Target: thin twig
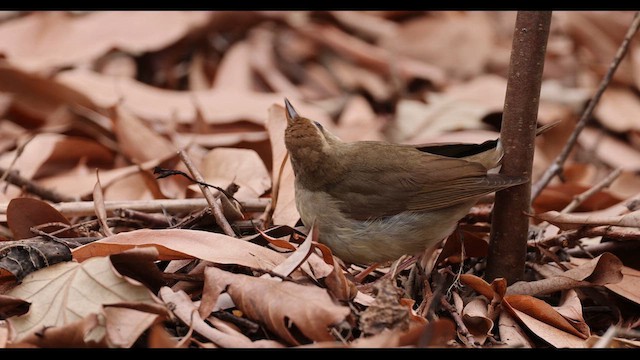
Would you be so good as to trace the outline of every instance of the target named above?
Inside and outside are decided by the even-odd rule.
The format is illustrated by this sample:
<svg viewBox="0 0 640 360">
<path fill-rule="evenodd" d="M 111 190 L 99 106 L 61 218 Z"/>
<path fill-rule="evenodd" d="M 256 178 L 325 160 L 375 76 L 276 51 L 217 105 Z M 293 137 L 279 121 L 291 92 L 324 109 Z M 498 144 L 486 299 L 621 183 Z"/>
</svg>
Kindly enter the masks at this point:
<svg viewBox="0 0 640 360">
<path fill-rule="evenodd" d="M 611 80 L 616 70 L 627 52 L 629 46 L 632 38 L 640 27 L 640 12 L 636 12 L 633 20 L 605 75 L 599 85 L 593 97 L 589 102 L 575 128 L 561 152 L 550 166 L 540 178 L 532 187 L 532 194 L 531 201 L 534 201 L 553 178 L 553 177 L 562 173 L 563 166 L 568 157 L 580 134 L 590 119 L 593 111 Z"/>
<path fill-rule="evenodd" d="M 596 193 L 604 189 L 609 187 L 614 180 L 620 175 L 622 170 L 621 168 L 617 168 L 606 177 L 598 183 L 586 191 L 574 197 L 571 203 L 559 212 L 562 213 L 568 213 L 574 210 L 581 204 Z"/>
<path fill-rule="evenodd" d="M 188 169 L 193 177 L 197 182 L 204 196 L 212 211 L 212 213 L 217 224 L 221 227 L 225 234 L 235 237 L 236 235 L 226 218 L 224 216 L 221 206 L 211 192 L 208 186 L 203 185 L 204 181 L 201 174 L 195 166 L 186 152 L 179 149 L 178 154 Z"/>
<path fill-rule="evenodd" d="M 560 211 L 561 215 L 562 214 L 570 213 L 578 207 L 585 201 L 598 192 L 604 189 L 609 187 L 614 180 L 618 178 L 621 173 L 622 168 L 617 168 L 607 176 L 599 182 L 587 190 L 577 195 L 575 195 L 571 202 Z M 541 232 L 551 224 L 545 221 L 539 225 Z"/>
<path fill-rule="evenodd" d="M 473 336 L 469 331 L 457 310 L 452 305 L 448 303 L 445 296 L 443 295 L 440 300 L 441 305 L 449 312 L 458 327 L 460 334 L 466 338 L 469 344 L 473 347 L 478 347 L 476 340 Z"/>
<path fill-rule="evenodd" d="M 527 244 L 532 247 L 537 246 L 545 246 L 543 247 L 560 246 L 566 248 L 571 248 L 575 247 L 578 240 L 587 237 L 587 238 L 601 236 L 605 236 L 611 239 L 620 240 L 624 243 L 635 243 L 630 240 L 640 240 L 640 230 L 632 227 L 613 227 L 606 225 L 608 226 L 585 227 L 575 230 L 569 230 L 557 235 L 546 238 L 540 241 L 531 241 Z M 591 245 L 589 248 L 600 245 L 604 245 L 605 244 Z"/>
<path fill-rule="evenodd" d="M 111 214 L 118 209 L 125 208 L 132 210 L 147 212 L 162 212 L 164 208 L 171 213 L 196 211 L 208 206 L 206 199 L 202 198 L 193 198 L 191 199 L 164 199 L 142 200 L 119 200 L 105 201 L 105 207 L 107 212 Z M 60 202 L 55 204 L 51 204 L 54 208 L 67 217 L 84 216 L 90 216 L 95 214 L 93 201 L 73 201 L 67 202 Z M 242 201 L 242 205 L 247 212 L 262 212 L 270 201 L 269 199 L 256 199 L 250 200 Z M 0 203 L 0 215 L 6 214 L 8 203 Z"/>
<path fill-rule="evenodd" d="M 59 193 L 53 190 L 42 187 L 31 180 L 20 176 L 17 171 L 13 170 L 8 171 L 7 169 L 0 167 L 0 172 L 4 178 L 8 183 L 24 189 L 28 193 L 36 195 L 42 199 L 54 202 L 66 202 L 75 201 L 76 199 Z"/>
</svg>

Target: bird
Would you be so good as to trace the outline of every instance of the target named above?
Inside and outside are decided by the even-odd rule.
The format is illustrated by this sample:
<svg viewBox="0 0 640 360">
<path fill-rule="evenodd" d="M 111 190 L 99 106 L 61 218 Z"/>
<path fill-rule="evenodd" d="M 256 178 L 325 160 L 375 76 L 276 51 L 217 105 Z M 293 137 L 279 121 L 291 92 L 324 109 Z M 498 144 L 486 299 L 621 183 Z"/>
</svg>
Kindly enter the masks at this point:
<svg viewBox="0 0 640 360">
<path fill-rule="evenodd" d="M 318 241 L 329 247 L 334 255 L 346 263 L 365 264 L 378 264 L 397 259 L 404 255 L 418 254 L 440 242 L 454 231 L 459 221 L 481 197 L 496 191 L 528 182 L 529 178 L 488 172 L 500 165 L 504 150 L 498 138 L 481 144 L 435 144 L 423 147 L 379 141 L 344 142 L 328 131 L 319 123 L 299 115 L 290 102 L 285 98 L 285 114 L 287 122 L 284 139 L 294 173 L 295 203 L 303 225 L 308 228 L 313 224 L 318 228 Z"/>
</svg>

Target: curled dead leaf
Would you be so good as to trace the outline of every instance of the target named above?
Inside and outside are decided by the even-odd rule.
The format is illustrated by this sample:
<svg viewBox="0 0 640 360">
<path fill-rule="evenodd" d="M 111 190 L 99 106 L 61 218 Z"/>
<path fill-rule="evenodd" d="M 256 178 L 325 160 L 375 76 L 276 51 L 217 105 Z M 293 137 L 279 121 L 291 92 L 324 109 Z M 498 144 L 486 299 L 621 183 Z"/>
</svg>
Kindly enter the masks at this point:
<svg viewBox="0 0 640 360">
<path fill-rule="evenodd" d="M 218 287 L 226 290 L 240 310 L 249 318 L 262 323 L 288 343 L 297 345 L 311 341 L 329 341 L 334 339 L 330 333 L 330 328 L 345 320 L 350 313 L 350 308 L 336 304 L 325 290 L 314 286 L 306 286 L 286 281 L 282 282 L 230 273 L 213 267 L 208 269 L 212 274 L 212 278 L 219 283 Z"/>
</svg>

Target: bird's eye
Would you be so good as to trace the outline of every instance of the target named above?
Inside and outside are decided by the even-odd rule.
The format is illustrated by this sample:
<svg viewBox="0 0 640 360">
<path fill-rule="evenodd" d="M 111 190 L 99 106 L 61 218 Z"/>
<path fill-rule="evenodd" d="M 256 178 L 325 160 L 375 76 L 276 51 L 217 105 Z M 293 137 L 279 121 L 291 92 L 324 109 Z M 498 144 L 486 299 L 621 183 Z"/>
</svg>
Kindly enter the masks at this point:
<svg viewBox="0 0 640 360">
<path fill-rule="evenodd" d="M 323 130 L 323 126 L 319 123 L 316 121 L 314 121 L 314 122 L 315 125 L 318 129 Z"/>
</svg>

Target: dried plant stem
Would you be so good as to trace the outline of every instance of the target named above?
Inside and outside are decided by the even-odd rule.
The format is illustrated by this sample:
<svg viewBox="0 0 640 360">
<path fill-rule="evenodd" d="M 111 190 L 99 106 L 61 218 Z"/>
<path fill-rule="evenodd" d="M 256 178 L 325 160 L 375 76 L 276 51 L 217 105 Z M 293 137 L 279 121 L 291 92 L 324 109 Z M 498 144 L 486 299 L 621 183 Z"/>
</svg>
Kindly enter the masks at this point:
<svg viewBox="0 0 640 360">
<path fill-rule="evenodd" d="M 519 11 L 516 18 L 511 55 L 501 134 L 500 138 L 504 148 L 504 155 L 501 173 L 506 175 L 530 177 L 532 170 L 535 135 L 543 69 L 551 19 L 551 11 Z M 487 260 L 486 278 L 488 282 L 501 276 L 511 283 L 522 278 L 524 273 L 529 219 L 525 214 L 529 212 L 530 202 L 530 182 L 496 192 L 494 212 L 492 218 L 491 238 Z"/>
<path fill-rule="evenodd" d="M 472 347 L 478 347 L 475 339 L 466 326 L 461 316 L 455 308 L 447 301 L 445 296 L 442 296 L 440 300 L 440 304 L 450 313 L 458 328 L 458 330 L 462 336 L 464 336 Z"/>
<path fill-rule="evenodd" d="M 205 182 L 200 173 L 191 160 L 187 153 L 183 150 L 179 150 L 178 154 L 183 162 L 190 172 L 194 179 L 196 179 L 199 183 L 198 185 L 212 211 L 212 213 L 217 224 L 221 227 L 225 234 L 235 237 L 236 235 L 223 213 L 222 208 L 207 186 L 201 184 Z"/>
<path fill-rule="evenodd" d="M 566 207 L 559 212 L 563 213 L 568 213 L 574 210 L 581 204 L 586 200 L 598 192 L 610 186 L 613 181 L 620 175 L 622 170 L 621 168 L 617 168 L 606 177 L 600 181 L 600 182 L 581 194 L 575 196 L 571 203 L 566 206 Z"/>
<path fill-rule="evenodd" d="M 196 211 L 208 206 L 206 199 L 202 198 L 194 198 L 190 199 L 165 199 L 143 200 L 105 201 L 105 208 L 109 214 L 113 214 L 117 209 L 126 209 L 150 213 L 166 211 L 171 213 Z M 93 201 L 71 201 L 52 204 L 54 208 L 67 217 L 86 216 L 96 215 L 95 213 Z M 249 201 L 242 201 L 241 203 L 247 212 L 263 212 L 270 199 L 256 199 Z M 8 203 L 0 203 L 0 215 L 6 215 Z"/>
<path fill-rule="evenodd" d="M 0 172 L 5 181 L 11 184 L 24 189 L 28 193 L 36 195 L 44 200 L 55 202 L 67 202 L 74 201 L 77 199 L 60 194 L 53 190 L 42 187 L 31 180 L 20 176 L 17 171 L 13 170 L 8 171 L 7 169 L 0 167 Z"/>
<path fill-rule="evenodd" d="M 569 204 L 559 212 L 565 214 L 573 211 L 585 201 L 598 192 L 610 186 L 613 181 L 620 175 L 622 170 L 621 168 L 617 168 L 606 177 L 598 183 L 587 190 L 575 196 Z M 542 229 L 548 227 L 549 223 L 545 221 L 538 226 Z"/>
<path fill-rule="evenodd" d="M 581 132 L 584 128 L 591 117 L 593 111 L 611 80 L 615 72 L 628 50 L 632 38 L 640 27 L 640 12 L 636 12 L 633 20 L 604 77 L 601 81 L 594 95 L 589 102 L 576 126 L 559 155 L 540 178 L 532 187 L 532 202 L 538 197 L 542 191 L 555 176 L 562 173 L 563 165 L 567 159 Z"/>
<path fill-rule="evenodd" d="M 633 227 L 621 227 L 604 225 L 606 226 L 589 227 L 585 227 L 575 230 L 565 231 L 557 235 L 549 237 L 541 241 L 530 241 L 528 246 L 544 246 L 542 247 L 561 246 L 567 248 L 573 248 L 581 238 L 590 237 L 605 236 L 612 239 L 620 240 L 624 243 L 628 243 L 632 244 L 636 242 L 631 240 L 640 240 L 640 230 Z M 605 243 L 589 246 L 588 249 L 594 249 L 599 246 L 609 247 L 616 243 L 612 242 Z"/>
</svg>

